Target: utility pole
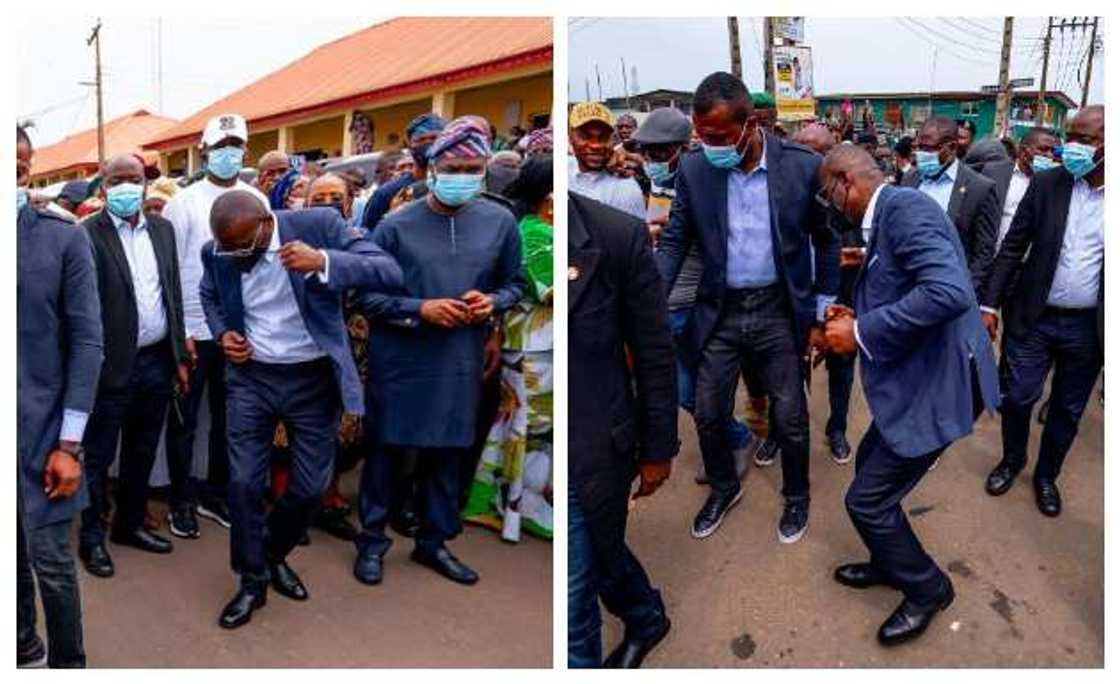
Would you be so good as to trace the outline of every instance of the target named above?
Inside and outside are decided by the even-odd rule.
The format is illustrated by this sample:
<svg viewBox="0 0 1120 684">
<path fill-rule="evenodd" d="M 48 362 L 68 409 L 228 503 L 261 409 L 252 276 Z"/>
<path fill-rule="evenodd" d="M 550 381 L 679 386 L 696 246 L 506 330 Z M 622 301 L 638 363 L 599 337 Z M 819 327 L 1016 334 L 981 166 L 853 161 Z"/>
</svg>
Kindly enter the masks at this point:
<svg viewBox="0 0 1120 684">
<path fill-rule="evenodd" d="M 1048 17 L 1048 22 L 1046 36 L 1043 47 L 1043 57 L 1041 77 L 1035 116 L 1035 122 L 1036 126 L 1042 126 L 1046 107 L 1045 99 L 1047 86 L 1048 67 L 1054 21 L 1053 17 Z"/>
<path fill-rule="evenodd" d="M 1099 17 L 1093 17 L 1092 28 L 1088 55 L 1085 80 L 1083 86 L 1083 90 L 1080 107 L 1086 107 L 1089 90 L 1090 81 L 1097 36 Z"/>
<path fill-rule="evenodd" d="M 598 94 L 598 101 L 603 102 L 603 93 L 602 88 L 601 77 L 598 64 L 595 62 L 595 71 L 597 80 Z"/>
<path fill-rule="evenodd" d="M 996 131 L 1001 138 L 1005 136 L 1007 131 L 1007 117 L 1011 94 L 1009 80 L 1009 72 L 1013 27 L 1013 17 L 1005 17 L 999 75 L 999 92 L 997 96 L 995 120 Z"/>
<path fill-rule="evenodd" d="M 631 109 L 630 90 L 627 78 L 626 66 L 625 63 L 624 58 L 620 57 L 620 60 L 626 105 L 628 110 Z"/>
<path fill-rule="evenodd" d="M 763 17 L 764 27 L 764 86 L 765 90 L 772 98 L 775 97 L 774 66 L 774 57 L 773 53 L 774 39 L 772 17 Z"/>
<path fill-rule="evenodd" d="M 729 38 L 731 73 L 742 81 L 742 66 L 740 46 L 740 38 L 738 21 L 737 17 L 727 17 Z"/>
<path fill-rule="evenodd" d="M 96 89 L 97 105 L 97 141 L 99 166 L 103 167 L 105 162 L 105 152 L 103 118 L 102 75 L 101 67 L 100 38 L 101 21 L 99 17 L 87 42 L 87 47 L 92 44 L 95 49 L 95 81 L 91 84 L 85 83 L 85 85 L 94 85 Z"/>
</svg>

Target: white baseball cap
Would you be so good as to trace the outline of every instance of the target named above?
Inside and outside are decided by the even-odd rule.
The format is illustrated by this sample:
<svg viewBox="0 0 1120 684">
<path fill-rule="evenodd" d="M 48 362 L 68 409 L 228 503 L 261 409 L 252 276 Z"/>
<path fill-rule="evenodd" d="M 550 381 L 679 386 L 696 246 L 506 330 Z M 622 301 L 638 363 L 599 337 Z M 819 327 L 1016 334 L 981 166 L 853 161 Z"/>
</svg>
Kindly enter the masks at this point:
<svg viewBox="0 0 1120 684">
<path fill-rule="evenodd" d="M 202 137 L 202 145 L 208 147 L 228 137 L 234 137 L 246 143 L 248 137 L 246 121 L 242 116 L 235 114 L 223 114 L 210 119 L 205 128 Z"/>
</svg>

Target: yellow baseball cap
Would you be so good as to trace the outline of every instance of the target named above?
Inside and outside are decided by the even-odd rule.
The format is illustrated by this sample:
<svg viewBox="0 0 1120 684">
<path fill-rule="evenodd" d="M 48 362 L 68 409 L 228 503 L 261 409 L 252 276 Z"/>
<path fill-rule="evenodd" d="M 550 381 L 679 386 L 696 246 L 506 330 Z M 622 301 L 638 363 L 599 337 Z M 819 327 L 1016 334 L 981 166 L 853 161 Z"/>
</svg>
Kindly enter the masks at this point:
<svg viewBox="0 0 1120 684">
<path fill-rule="evenodd" d="M 614 117 L 608 108 L 600 102 L 580 102 L 573 105 L 569 114 L 569 122 L 570 128 L 578 128 L 588 123 L 595 121 L 599 121 L 613 128 L 614 124 Z"/>
</svg>

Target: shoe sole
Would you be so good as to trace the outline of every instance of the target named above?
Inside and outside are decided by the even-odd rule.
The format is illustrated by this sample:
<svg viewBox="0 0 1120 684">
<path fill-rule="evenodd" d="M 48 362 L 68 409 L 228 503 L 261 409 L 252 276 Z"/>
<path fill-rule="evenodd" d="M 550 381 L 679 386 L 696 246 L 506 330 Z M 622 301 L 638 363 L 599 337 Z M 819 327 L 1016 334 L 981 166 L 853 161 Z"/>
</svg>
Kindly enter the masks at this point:
<svg viewBox="0 0 1120 684">
<path fill-rule="evenodd" d="M 176 527 L 170 513 L 169 512 L 167 519 L 169 530 L 174 536 L 186 539 L 195 539 L 200 538 L 200 531 L 197 530 L 193 533 L 186 532 Z"/>
<path fill-rule="evenodd" d="M 200 505 L 196 507 L 196 513 L 201 517 L 205 518 L 214 522 L 226 529 L 231 529 L 231 524 L 220 516 L 206 508 Z"/>
<path fill-rule="evenodd" d="M 783 535 L 779 528 L 778 535 L 778 541 L 783 544 L 792 544 L 797 542 L 806 534 L 809 524 L 807 520 L 805 525 L 794 535 L 788 537 Z"/>
<path fill-rule="evenodd" d="M 376 586 L 381 584 L 383 578 L 379 578 L 372 581 L 359 576 L 355 573 L 352 573 L 355 579 L 360 583 L 366 586 Z"/>
<path fill-rule="evenodd" d="M 840 465 L 845 465 L 851 462 L 852 457 L 851 451 L 846 456 L 842 457 L 838 457 L 833 453 L 833 460 L 835 464 Z"/>
<path fill-rule="evenodd" d="M 716 532 L 729 512 L 739 503 L 743 495 L 743 491 L 741 488 L 731 502 L 713 525 L 706 530 L 699 532 L 693 527 L 691 530 L 692 537 L 696 539 L 703 539 L 708 537 Z"/>
<path fill-rule="evenodd" d="M 764 459 L 753 458 L 752 460 L 754 464 L 758 467 L 768 467 L 772 465 L 778 460 L 776 456 L 769 459 L 764 460 Z"/>
</svg>

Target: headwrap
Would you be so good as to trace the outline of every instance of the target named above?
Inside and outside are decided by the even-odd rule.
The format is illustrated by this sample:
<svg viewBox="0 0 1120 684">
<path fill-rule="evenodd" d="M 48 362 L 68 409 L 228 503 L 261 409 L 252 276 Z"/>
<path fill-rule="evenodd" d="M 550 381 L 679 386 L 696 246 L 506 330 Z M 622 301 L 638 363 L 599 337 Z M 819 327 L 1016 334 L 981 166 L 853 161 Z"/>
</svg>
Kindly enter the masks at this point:
<svg viewBox="0 0 1120 684">
<path fill-rule="evenodd" d="M 481 116 L 467 115 L 454 120 L 445 127 L 428 151 L 429 165 L 434 164 L 439 157 L 462 158 L 484 158 L 490 155 L 491 136 L 489 123 Z"/>
<path fill-rule="evenodd" d="M 441 131 L 446 125 L 446 121 L 439 115 L 432 113 L 426 113 L 416 117 L 410 121 L 406 128 L 406 138 L 409 140 L 416 136 L 435 131 Z"/>
<path fill-rule="evenodd" d="M 274 183 L 268 195 L 271 210 L 282 210 L 287 208 L 286 203 L 287 197 L 301 173 L 295 169 L 290 169 L 274 182 Z"/>
<path fill-rule="evenodd" d="M 525 138 L 525 142 L 524 146 L 527 156 L 531 156 L 535 154 L 544 154 L 553 152 L 553 130 L 551 126 L 547 126 L 549 127 L 533 130 Z"/>
</svg>

